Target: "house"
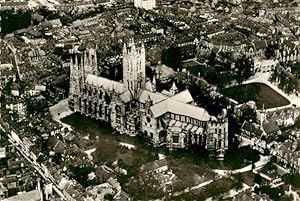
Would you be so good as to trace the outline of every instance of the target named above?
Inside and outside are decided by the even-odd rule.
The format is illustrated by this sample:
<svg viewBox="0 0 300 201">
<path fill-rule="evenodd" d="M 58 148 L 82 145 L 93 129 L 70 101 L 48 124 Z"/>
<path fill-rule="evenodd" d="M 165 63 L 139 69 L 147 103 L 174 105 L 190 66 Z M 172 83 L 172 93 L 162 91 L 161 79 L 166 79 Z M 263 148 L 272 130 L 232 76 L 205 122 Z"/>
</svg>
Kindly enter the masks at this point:
<svg viewBox="0 0 300 201">
<path fill-rule="evenodd" d="M 16 73 L 13 68 L 1 68 L 0 71 L 0 85 L 3 86 L 5 86 L 11 79 L 14 82 L 16 79 Z"/>
<path fill-rule="evenodd" d="M 286 127 L 294 125 L 294 124 L 296 120 L 299 116 L 300 115 L 300 111 L 299 108 L 291 107 L 287 107 L 289 108 L 285 108 L 273 111 L 269 111 L 265 112 L 266 111 L 260 112 L 262 111 L 257 111 L 257 119 L 259 122 L 264 121 L 275 121 L 279 127 L 280 126 Z"/>
<path fill-rule="evenodd" d="M 281 131 L 276 121 L 273 120 L 268 122 L 263 123 L 263 129 L 267 136 L 272 135 L 282 134 L 281 133 Z"/>
<path fill-rule="evenodd" d="M 62 23 L 61 23 L 60 19 L 53 19 L 55 20 L 44 21 L 46 22 L 41 22 L 40 25 L 42 28 L 53 28 L 62 27 Z"/>
<path fill-rule="evenodd" d="M 43 61 L 46 57 L 46 55 L 45 51 L 40 49 L 41 48 L 33 48 L 28 54 L 29 61 L 32 62 L 39 62 Z"/>
<path fill-rule="evenodd" d="M 114 189 L 115 192 L 117 192 L 121 191 L 121 186 L 119 182 L 118 183 L 117 179 L 110 177 L 107 181 L 107 183 L 111 185 L 112 189 Z"/>
<path fill-rule="evenodd" d="M 11 111 L 14 112 L 18 113 L 20 115 L 25 115 L 26 110 L 26 106 L 21 102 L 19 103 L 14 104 L 10 103 L 12 104 L 7 104 L 6 107 L 6 109 Z"/>
<path fill-rule="evenodd" d="M 5 147 L 1 147 L 0 150 L 0 159 L 5 158 L 6 158 L 6 148 Z"/>
<path fill-rule="evenodd" d="M 1 2 L 1 6 L 0 10 L 25 10 L 29 9 L 28 2 L 29 1 L 9 1 L 5 2 L 5 0 L 2 4 Z"/>
<path fill-rule="evenodd" d="M 256 103 L 253 101 L 248 101 L 248 102 L 237 105 L 234 106 L 234 114 L 239 117 L 241 117 L 242 116 L 244 111 L 251 110 L 256 111 L 257 109 Z"/>
<path fill-rule="evenodd" d="M 144 164 L 140 169 L 140 171 L 146 174 L 155 173 L 161 173 L 166 171 L 170 168 L 168 168 L 168 163 L 166 159 L 162 159 L 164 160 L 158 160 Z"/>
<path fill-rule="evenodd" d="M 291 141 L 287 141 L 278 146 L 274 152 L 280 165 L 294 172 L 300 173 L 300 152 L 299 150 L 295 150 L 297 149 L 294 143 L 290 142 Z"/>
<path fill-rule="evenodd" d="M 8 191 L 7 187 L 4 186 L 2 182 L 0 182 L 0 200 L 2 200 L 7 197 L 8 197 Z"/>
<path fill-rule="evenodd" d="M 45 17 L 37 13 L 36 13 L 34 14 L 33 14 L 31 18 L 33 19 L 31 20 L 36 20 L 38 22 L 42 22 L 44 18 Z"/>
<path fill-rule="evenodd" d="M 254 123 L 250 123 L 245 121 L 242 125 L 241 128 L 241 136 L 246 138 L 249 139 L 256 138 L 260 138 L 264 133 L 264 131 L 260 129 L 260 126 Z"/>
<path fill-rule="evenodd" d="M 40 192 L 37 190 L 33 190 L 31 191 L 19 194 L 15 196 L 10 197 L 3 200 L 1 201 L 18 201 L 22 200 L 31 201 L 40 201 L 43 199 L 40 196 Z"/>
<path fill-rule="evenodd" d="M 264 57 L 265 56 L 265 52 L 267 47 L 267 41 L 265 40 L 256 40 L 252 42 L 253 48 L 254 49 L 248 51 L 253 51 L 254 55 L 255 55 L 260 58 Z"/>
<path fill-rule="evenodd" d="M 241 142 L 241 146 L 245 146 L 249 145 L 252 148 L 258 151 L 263 154 L 268 148 L 268 145 L 265 139 L 266 133 L 262 130 L 260 125 L 253 123 L 249 123 L 245 121 L 242 126 L 241 129 L 241 134 L 238 136 L 237 136 Z"/>
<path fill-rule="evenodd" d="M 298 142 L 300 139 L 300 130 L 298 129 L 296 130 L 292 130 L 290 133 L 288 140 L 292 142 Z"/>
<path fill-rule="evenodd" d="M 262 194 L 258 195 L 254 193 L 249 189 L 250 190 L 243 191 L 239 193 L 233 197 L 232 201 L 271 201 L 270 197 L 266 194 Z"/>
<path fill-rule="evenodd" d="M 263 59 L 258 59 L 257 57 L 255 58 L 254 59 L 254 72 L 257 73 L 255 72 L 260 72 L 264 73 L 266 72 L 270 72 L 275 69 L 275 67 L 280 63 L 276 60 L 270 59 L 269 60 Z"/>
<path fill-rule="evenodd" d="M 56 137 L 50 137 L 50 145 L 55 153 L 58 154 L 63 154 L 65 151 L 65 146 L 63 142 Z"/>
<path fill-rule="evenodd" d="M 275 55 L 277 59 L 281 62 L 296 62 L 300 60 L 300 49 L 299 45 L 295 45 L 298 43 L 295 41 L 289 40 L 285 40 L 279 44 L 279 49 L 275 51 Z"/>
<path fill-rule="evenodd" d="M 162 160 L 157 160 L 143 165 L 140 170 L 141 170 L 141 173 L 148 175 L 150 174 L 154 176 L 154 177 L 159 183 L 162 188 L 163 191 L 167 192 L 171 190 L 172 188 L 172 186 L 176 179 L 176 176 L 171 169 L 169 169 L 167 160 L 165 159 L 160 159 Z"/>
</svg>

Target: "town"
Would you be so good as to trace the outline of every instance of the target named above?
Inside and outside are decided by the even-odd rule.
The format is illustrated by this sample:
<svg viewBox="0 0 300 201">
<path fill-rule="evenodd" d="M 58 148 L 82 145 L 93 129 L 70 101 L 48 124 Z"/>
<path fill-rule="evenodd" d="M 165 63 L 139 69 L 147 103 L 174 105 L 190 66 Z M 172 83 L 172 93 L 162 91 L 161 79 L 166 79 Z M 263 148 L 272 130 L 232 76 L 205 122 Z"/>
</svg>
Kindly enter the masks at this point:
<svg viewBox="0 0 300 201">
<path fill-rule="evenodd" d="M 300 200 L 300 80 L 298 76 L 300 72 L 300 2 L 293 0 L 205 0 L 201 1 L 191 0 L 89 0 L 85 1 L 47 0 L 0 0 L 0 191 L 0 200 L 48 201 L 153 200 L 204 200 L 263 201 Z"/>
</svg>

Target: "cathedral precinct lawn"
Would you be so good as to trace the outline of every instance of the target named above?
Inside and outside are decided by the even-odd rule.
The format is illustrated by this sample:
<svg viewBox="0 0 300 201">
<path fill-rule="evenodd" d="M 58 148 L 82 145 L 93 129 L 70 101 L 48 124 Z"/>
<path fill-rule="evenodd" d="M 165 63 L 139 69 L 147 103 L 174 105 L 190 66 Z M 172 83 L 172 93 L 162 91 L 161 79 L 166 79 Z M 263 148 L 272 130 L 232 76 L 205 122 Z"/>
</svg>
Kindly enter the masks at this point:
<svg viewBox="0 0 300 201">
<path fill-rule="evenodd" d="M 74 128 L 77 133 L 81 134 L 83 136 L 77 135 L 73 142 L 78 145 L 81 149 L 86 150 L 96 148 L 96 152 L 93 153 L 94 162 L 107 163 L 111 163 L 117 160 L 122 161 L 122 165 L 126 166 L 130 166 L 132 165 L 137 166 L 150 161 L 157 159 L 157 153 L 151 153 L 147 150 L 142 148 L 137 147 L 137 149 L 131 150 L 120 146 L 119 142 L 123 142 L 133 144 L 135 144 L 135 139 L 126 135 L 121 135 L 113 131 L 109 124 L 104 122 L 99 121 L 86 116 L 76 113 L 62 119 L 62 123 L 63 122 L 70 125 Z M 83 137 L 88 135 L 90 139 L 86 139 Z"/>
<path fill-rule="evenodd" d="M 286 98 L 282 96 L 265 84 L 261 83 L 251 83 L 249 84 L 241 85 L 223 89 L 221 91 L 224 95 L 237 101 L 240 103 L 244 103 L 251 100 L 256 102 L 257 104 L 258 109 L 262 109 L 263 105 L 265 109 L 283 106 L 290 104 L 290 103 Z"/>
<path fill-rule="evenodd" d="M 254 151 L 249 148 L 241 148 L 236 150 L 228 151 L 223 162 L 218 161 L 210 156 L 207 151 L 196 147 L 192 147 L 189 149 L 175 149 L 171 151 L 165 147 L 154 147 L 141 137 L 138 136 L 134 137 L 119 134 L 113 131 L 107 123 L 98 121 L 89 117 L 87 117 L 78 113 L 76 113 L 62 119 L 62 122 L 70 125 L 80 134 L 74 139 L 74 143 L 78 145 L 81 149 L 86 150 L 94 148 L 98 148 L 93 154 L 94 158 L 94 162 L 102 162 L 111 163 L 117 160 L 121 160 L 123 167 L 133 165 L 136 167 L 141 164 L 155 160 L 157 157 L 158 153 L 166 155 L 168 159 L 176 159 L 177 161 L 173 160 L 175 163 L 188 164 L 200 167 L 207 167 L 211 169 L 216 169 L 241 168 L 249 164 L 249 160 L 256 162 L 259 158 L 257 153 L 253 152 L 253 158 L 249 158 L 249 155 L 245 154 Z M 137 150 L 129 150 L 119 145 L 119 142 L 125 142 L 136 146 Z M 89 134 L 89 138 L 88 140 L 83 137 Z M 200 177 L 201 173 L 199 173 Z"/>
</svg>

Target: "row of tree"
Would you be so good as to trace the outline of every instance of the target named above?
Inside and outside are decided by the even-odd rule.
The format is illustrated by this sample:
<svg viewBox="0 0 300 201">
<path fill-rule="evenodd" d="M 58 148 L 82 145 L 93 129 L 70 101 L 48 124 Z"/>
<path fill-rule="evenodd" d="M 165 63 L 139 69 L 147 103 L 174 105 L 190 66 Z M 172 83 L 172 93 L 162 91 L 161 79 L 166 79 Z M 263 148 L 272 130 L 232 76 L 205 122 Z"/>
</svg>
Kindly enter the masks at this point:
<svg viewBox="0 0 300 201">
<path fill-rule="evenodd" d="M 285 93 L 290 94 L 294 92 L 294 90 L 298 88 L 298 81 L 297 77 L 296 77 L 285 70 L 281 69 L 274 69 L 276 70 L 272 72 L 270 79 L 271 82 L 275 82 L 278 83 L 278 87 L 284 91 Z"/>
</svg>

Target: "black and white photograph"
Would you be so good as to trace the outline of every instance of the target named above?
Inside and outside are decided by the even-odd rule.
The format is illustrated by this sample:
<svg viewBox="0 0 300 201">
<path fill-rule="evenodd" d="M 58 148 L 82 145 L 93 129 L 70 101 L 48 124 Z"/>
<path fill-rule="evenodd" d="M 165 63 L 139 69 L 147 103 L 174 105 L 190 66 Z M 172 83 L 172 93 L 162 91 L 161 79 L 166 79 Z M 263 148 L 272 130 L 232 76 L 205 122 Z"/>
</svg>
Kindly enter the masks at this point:
<svg viewBox="0 0 300 201">
<path fill-rule="evenodd" d="M 300 201 L 300 0 L 0 0 L 0 201 Z"/>
</svg>

